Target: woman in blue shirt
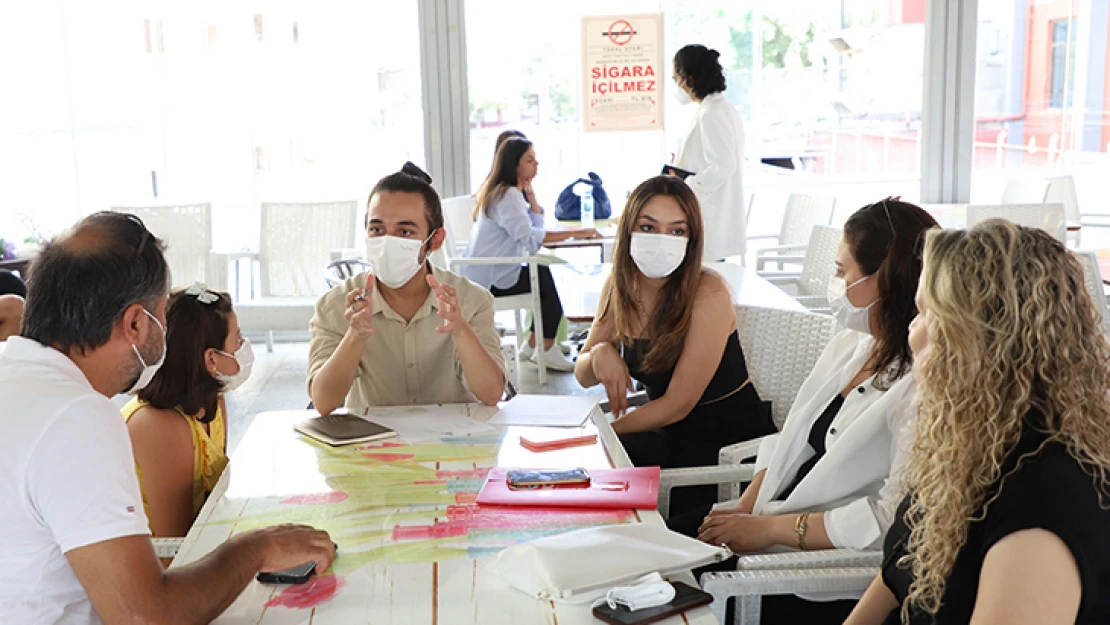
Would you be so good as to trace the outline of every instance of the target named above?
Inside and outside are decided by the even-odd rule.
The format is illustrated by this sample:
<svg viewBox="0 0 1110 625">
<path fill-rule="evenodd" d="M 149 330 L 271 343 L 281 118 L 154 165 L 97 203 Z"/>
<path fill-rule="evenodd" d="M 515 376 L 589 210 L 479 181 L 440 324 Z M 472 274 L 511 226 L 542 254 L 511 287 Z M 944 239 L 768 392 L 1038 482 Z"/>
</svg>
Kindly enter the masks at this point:
<svg viewBox="0 0 1110 625">
<path fill-rule="evenodd" d="M 536 200 L 531 184 L 538 171 L 538 164 L 532 142 L 526 139 L 513 137 L 506 140 L 497 151 L 492 172 L 479 191 L 475 214 L 476 226 L 466 251 L 466 257 L 517 257 L 535 254 L 542 245 L 572 238 L 597 238 L 601 236 L 595 228 L 552 231 L 544 230 L 543 209 Z M 522 356 L 531 357 L 546 366 L 560 371 L 572 371 L 574 366 L 554 343 L 563 310 L 549 268 L 540 265 L 538 277 L 543 320 L 544 348 L 533 352 L 536 344 L 534 327 Z M 513 295 L 531 292 L 529 269 L 528 265 L 506 264 L 502 265 L 465 265 L 461 271 L 464 276 L 488 289 L 495 296 Z"/>
</svg>

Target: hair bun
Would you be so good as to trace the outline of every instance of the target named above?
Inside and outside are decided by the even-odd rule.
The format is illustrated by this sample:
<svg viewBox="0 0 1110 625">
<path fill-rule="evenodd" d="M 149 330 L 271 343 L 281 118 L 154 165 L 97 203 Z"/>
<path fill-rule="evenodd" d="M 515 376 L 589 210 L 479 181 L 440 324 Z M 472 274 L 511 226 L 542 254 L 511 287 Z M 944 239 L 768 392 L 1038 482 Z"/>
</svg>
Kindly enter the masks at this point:
<svg viewBox="0 0 1110 625">
<path fill-rule="evenodd" d="M 406 161 L 402 167 L 400 172 L 420 179 L 428 184 L 432 184 L 433 180 L 431 176 L 410 161 Z"/>
</svg>

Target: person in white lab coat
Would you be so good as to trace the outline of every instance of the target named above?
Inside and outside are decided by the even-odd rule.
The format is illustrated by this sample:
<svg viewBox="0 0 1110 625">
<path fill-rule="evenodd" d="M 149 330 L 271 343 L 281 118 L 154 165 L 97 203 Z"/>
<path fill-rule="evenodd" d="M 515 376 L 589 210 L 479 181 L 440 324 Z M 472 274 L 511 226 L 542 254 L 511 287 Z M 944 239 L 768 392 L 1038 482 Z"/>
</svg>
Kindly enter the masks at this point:
<svg viewBox="0 0 1110 625">
<path fill-rule="evenodd" d="M 847 220 L 837 255 L 836 272 L 829 285 L 828 301 L 843 329 L 831 340 L 799 392 L 780 434 L 766 438 L 757 457 L 755 478 L 739 500 L 708 513 L 700 523 L 695 512 L 668 522 L 675 531 L 692 534 L 711 544 L 727 544 L 736 552 L 756 552 L 778 547 L 800 549 L 879 548 L 902 494 L 898 471 L 909 450 L 907 422 L 912 419 L 915 395 L 908 327 L 916 314 L 914 298 L 922 267 L 921 252 L 925 231 L 938 225 L 922 208 L 890 198 L 860 209 Z M 764 599 L 764 623 L 773 618 L 805 618 L 807 623 L 840 623 L 850 611 L 859 593 L 808 601 L 789 595 Z"/>
<path fill-rule="evenodd" d="M 699 106 L 690 129 L 680 145 L 674 165 L 693 174 L 684 180 L 695 192 L 702 210 L 705 232 L 704 261 L 718 261 L 730 256 L 743 255 L 746 248 L 746 210 L 742 181 L 744 157 L 744 132 L 740 115 L 725 96 L 726 83 L 718 52 L 701 45 L 688 45 L 677 51 L 673 61 L 673 77 L 678 87 L 677 96 L 681 104 L 697 102 Z"/>
</svg>

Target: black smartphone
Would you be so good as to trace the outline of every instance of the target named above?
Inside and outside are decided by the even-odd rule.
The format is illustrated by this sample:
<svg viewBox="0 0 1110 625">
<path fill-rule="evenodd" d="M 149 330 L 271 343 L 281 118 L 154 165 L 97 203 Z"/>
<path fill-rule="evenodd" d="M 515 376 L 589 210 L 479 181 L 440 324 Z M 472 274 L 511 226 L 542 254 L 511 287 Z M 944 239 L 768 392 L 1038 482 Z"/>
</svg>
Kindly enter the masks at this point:
<svg viewBox="0 0 1110 625">
<path fill-rule="evenodd" d="M 279 584 L 301 584 L 307 582 L 315 571 L 316 566 L 316 562 L 309 562 L 285 570 L 266 573 L 261 572 L 257 574 L 256 578 L 260 583 Z"/>
<path fill-rule="evenodd" d="M 622 605 L 612 608 L 606 604 L 593 608 L 593 616 L 606 623 L 613 625 L 643 625 L 655 622 L 700 606 L 707 605 L 712 602 L 712 595 L 701 590 L 680 582 L 671 582 L 676 591 L 674 599 L 669 603 L 655 607 L 632 611 Z"/>
<path fill-rule="evenodd" d="M 676 176 L 683 180 L 695 174 L 690 171 L 670 165 L 664 165 L 661 173 L 665 175 L 671 175 Z"/>
</svg>

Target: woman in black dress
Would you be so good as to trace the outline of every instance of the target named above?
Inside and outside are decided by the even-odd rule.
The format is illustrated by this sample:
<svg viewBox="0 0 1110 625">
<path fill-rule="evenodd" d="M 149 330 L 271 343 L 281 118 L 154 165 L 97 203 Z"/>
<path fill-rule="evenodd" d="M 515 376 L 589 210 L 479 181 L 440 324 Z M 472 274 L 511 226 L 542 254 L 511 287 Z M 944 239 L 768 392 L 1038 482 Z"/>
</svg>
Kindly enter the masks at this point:
<svg viewBox="0 0 1110 625">
<path fill-rule="evenodd" d="M 716 464 L 720 448 L 775 432 L 769 405 L 762 401 L 749 379 L 739 339 L 731 294 L 726 282 L 716 273 L 702 267 L 703 227 L 697 200 L 692 190 L 676 176 L 658 176 L 645 181 L 630 195 L 618 228 L 613 270 L 601 294 L 598 313 L 574 370 L 584 388 L 604 384 L 616 421 L 612 424 L 634 465 L 670 468 Z M 677 489 L 672 504 L 672 513 L 715 500 L 715 486 L 693 489 Z M 650 402 L 636 410 L 627 412 L 627 394 L 634 378 L 645 385 Z"/>
<path fill-rule="evenodd" d="M 915 444 L 906 470 L 907 495 L 885 540 L 883 569 L 847 621 L 850 625 L 936 623 L 1089 624 L 1110 622 L 1110 500 L 1107 479 L 1110 468 L 1110 350 L 1102 332 L 1100 316 L 1084 286 L 1083 270 L 1075 257 L 1045 232 L 994 219 L 966 231 L 936 231 L 927 235 L 923 274 L 918 293 L 919 316 L 910 327 L 920 392 Z"/>
</svg>

